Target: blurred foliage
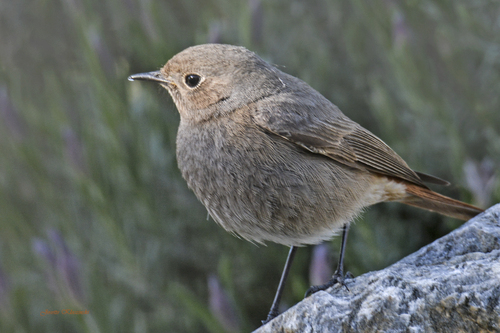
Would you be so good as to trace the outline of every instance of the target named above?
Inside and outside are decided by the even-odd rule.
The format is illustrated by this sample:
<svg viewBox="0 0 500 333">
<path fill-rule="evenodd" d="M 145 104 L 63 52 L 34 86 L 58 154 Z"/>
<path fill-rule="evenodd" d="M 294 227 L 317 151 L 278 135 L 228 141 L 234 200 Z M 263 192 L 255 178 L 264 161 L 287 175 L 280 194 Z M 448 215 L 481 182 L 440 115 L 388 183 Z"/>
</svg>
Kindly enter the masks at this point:
<svg viewBox="0 0 500 333">
<path fill-rule="evenodd" d="M 133 73 L 158 69 L 174 54 L 193 44 L 220 42 L 246 46 L 286 72 L 301 78 L 339 106 L 347 115 L 381 137 L 415 169 L 450 180 L 455 186 L 435 190 L 462 200 L 489 205 L 500 200 L 500 185 L 497 180 L 500 155 L 500 7 L 497 1 L 481 0 L 362 1 L 358 0 L 266 1 L 193 0 L 173 1 L 133 0 L 23 0 L 0 2 L 0 332 L 214 332 L 234 330 L 248 331 L 258 326 L 270 307 L 288 249 L 282 246 L 257 247 L 229 235 L 206 217 L 206 212 L 181 179 L 175 160 L 175 135 L 179 117 L 167 93 L 154 85 L 127 82 L 126 77 Z M 350 230 L 346 266 L 355 275 L 385 267 L 458 226 L 460 222 L 398 204 L 381 204 L 369 209 Z M 284 299 L 284 309 L 300 300 L 307 287 L 311 247 L 299 250 Z M 53 314 L 42 316 L 40 312 L 60 310 L 89 311 L 86 315 Z M 486 158 L 489 172 L 478 167 Z M 229 303 L 233 308 L 230 314 L 223 314 Z"/>
</svg>

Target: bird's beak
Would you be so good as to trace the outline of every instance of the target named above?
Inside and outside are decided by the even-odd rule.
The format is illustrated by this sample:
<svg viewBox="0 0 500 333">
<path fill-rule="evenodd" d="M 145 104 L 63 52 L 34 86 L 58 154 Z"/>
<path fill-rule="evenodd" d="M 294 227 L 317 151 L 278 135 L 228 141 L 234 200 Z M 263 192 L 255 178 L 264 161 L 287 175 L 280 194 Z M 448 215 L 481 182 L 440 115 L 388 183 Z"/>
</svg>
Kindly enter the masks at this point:
<svg viewBox="0 0 500 333">
<path fill-rule="evenodd" d="M 161 72 L 162 71 L 153 71 L 151 72 L 150 72 L 134 74 L 128 77 L 129 82 L 130 81 L 139 80 L 154 81 L 159 83 L 168 85 L 172 84 L 172 81 L 166 78 Z"/>
</svg>

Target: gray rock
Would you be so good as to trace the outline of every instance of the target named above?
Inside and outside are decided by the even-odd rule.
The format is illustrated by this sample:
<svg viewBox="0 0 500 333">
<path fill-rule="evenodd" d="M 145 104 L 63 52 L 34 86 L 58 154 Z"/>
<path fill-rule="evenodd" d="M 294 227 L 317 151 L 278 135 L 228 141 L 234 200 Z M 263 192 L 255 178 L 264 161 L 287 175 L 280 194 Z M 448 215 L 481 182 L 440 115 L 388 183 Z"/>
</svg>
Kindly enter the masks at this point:
<svg viewBox="0 0 500 333">
<path fill-rule="evenodd" d="M 431 332 L 500 332 L 500 204 L 497 204 L 449 234 L 385 269 L 380 271 L 368 273 L 346 282 L 348 289 L 337 285 L 325 291 L 319 292 L 299 303 L 269 323 L 254 331 L 259 333 L 270 332 Z"/>
</svg>

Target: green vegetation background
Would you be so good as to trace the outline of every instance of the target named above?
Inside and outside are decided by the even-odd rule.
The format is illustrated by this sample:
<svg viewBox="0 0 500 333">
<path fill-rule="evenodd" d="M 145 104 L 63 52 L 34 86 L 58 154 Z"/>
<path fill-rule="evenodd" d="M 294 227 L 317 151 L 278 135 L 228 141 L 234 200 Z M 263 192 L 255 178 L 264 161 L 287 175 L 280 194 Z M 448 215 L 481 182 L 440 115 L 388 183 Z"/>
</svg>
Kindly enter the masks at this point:
<svg viewBox="0 0 500 333">
<path fill-rule="evenodd" d="M 215 41 L 246 46 L 290 74 L 300 77 L 339 106 L 347 115 L 381 137 L 415 169 L 447 179 L 455 185 L 437 191 L 485 207 L 500 200 L 500 189 L 495 173 L 500 163 L 500 7 L 497 1 L 479 0 L 362 1 L 356 0 L 270 1 L 190 0 L 25 0 L 0 2 L 0 332 L 192 332 L 248 331 L 257 328 L 269 309 L 288 249 L 274 244 L 261 248 L 233 237 L 207 218 L 207 213 L 181 179 L 175 160 L 175 137 L 179 116 L 168 94 L 154 84 L 126 81 L 129 74 L 159 69 L 171 56 L 191 45 Z M 383 204 L 370 208 L 353 226 L 348 245 L 347 268 L 356 275 L 385 267 L 459 226 L 461 222 L 396 204 Z M 310 283 L 308 274 L 312 248 L 300 249 L 286 292 L 285 307 L 298 303 Z M 53 314 L 42 316 L 41 311 L 88 310 L 86 315 Z M 335 258 L 338 239 L 329 244 Z"/>
</svg>

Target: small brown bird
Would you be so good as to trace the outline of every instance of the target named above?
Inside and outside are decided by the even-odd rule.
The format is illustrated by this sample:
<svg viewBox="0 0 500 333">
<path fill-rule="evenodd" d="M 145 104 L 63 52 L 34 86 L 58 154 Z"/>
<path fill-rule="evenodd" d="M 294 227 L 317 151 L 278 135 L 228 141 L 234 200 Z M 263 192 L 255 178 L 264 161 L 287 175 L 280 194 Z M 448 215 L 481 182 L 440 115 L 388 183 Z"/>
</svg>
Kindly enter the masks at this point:
<svg viewBox="0 0 500 333">
<path fill-rule="evenodd" d="M 281 293 L 297 246 L 319 243 L 332 237 L 343 230 L 343 237 L 339 268 L 329 284 L 309 289 L 308 294 L 343 281 L 343 254 L 349 223 L 366 207 L 383 201 L 396 201 L 464 220 L 481 213 L 481 209 L 433 192 L 424 183 L 447 185 L 446 181 L 413 170 L 388 146 L 373 134 L 345 116 L 337 107 L 303 81 L 280 71 L 243 47 L 217 44 L 206 44 L 188 48 L 175 56 L 159 71 L 132 75 L 128 80 L 148 80 L 157 82 L 169 91 L 178 109 L 181 118 L 177 136 L 177 158 L 179 167 L 188 184 L 216 222 L 228 231 L 250 241 L 259 243 L 270 241 L 290 246 L 291 250 L 267 321 L 277 316 Z"/>
</svg>

